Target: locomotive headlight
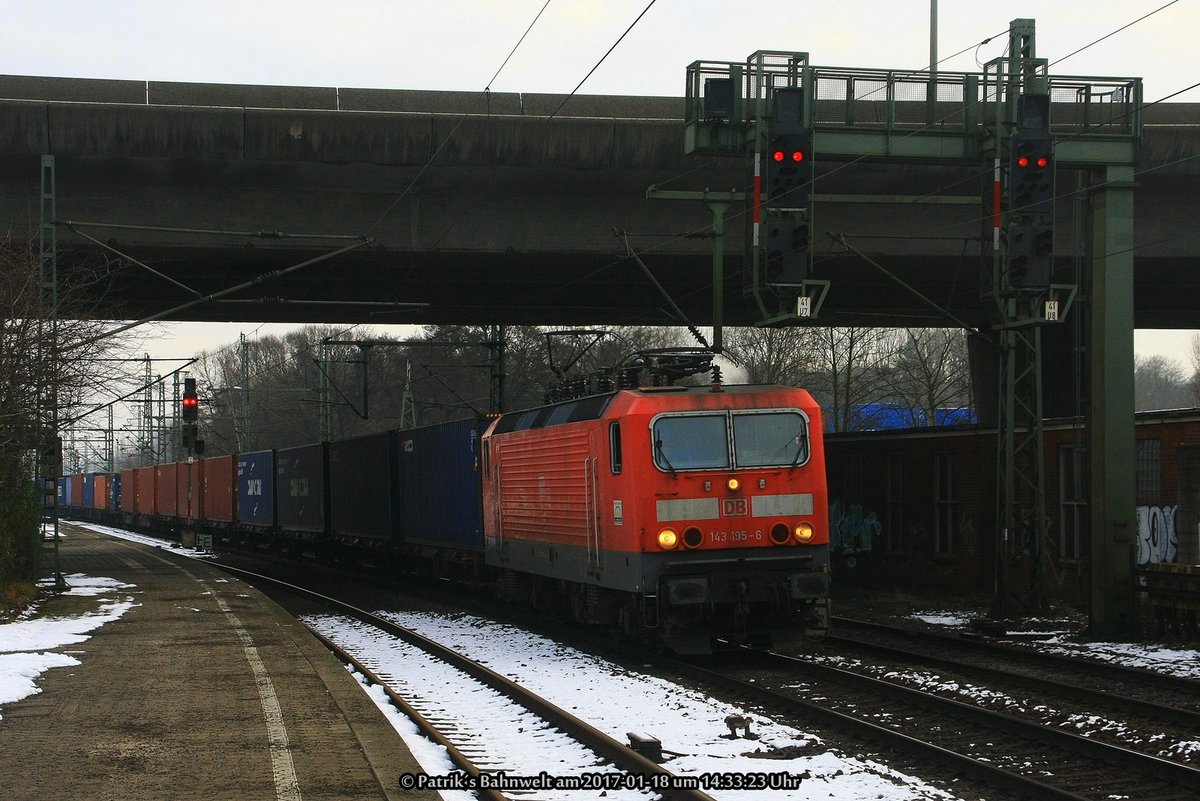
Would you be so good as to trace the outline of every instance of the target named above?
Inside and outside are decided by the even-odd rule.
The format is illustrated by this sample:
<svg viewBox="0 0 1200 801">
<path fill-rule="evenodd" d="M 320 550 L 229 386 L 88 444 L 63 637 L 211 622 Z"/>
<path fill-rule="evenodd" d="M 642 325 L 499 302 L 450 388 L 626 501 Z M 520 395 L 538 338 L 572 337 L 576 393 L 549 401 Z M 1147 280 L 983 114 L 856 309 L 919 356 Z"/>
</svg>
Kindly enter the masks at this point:
<svg viewBox="0 0 1200 801">
<path fill-rule="evenodd" d="M 738 490 L 740 486 L 740 481 L 736 478 L 729 478 L 727 484 L 729 491 L 734 491 Z"/>
<path fill-rule="evenodd" d="M 677 545 L 678 539 L 677 533 L 671 529 L 663 529 L 658 533 L 657 540 L 659 547 L 665 550 L 673 549 Z"/>
<path fill-rule="evenodd" d="M 796 525 L 794 531 L 794 535 L 797 542 L 804 543 L 810 542 L 814 536 L 814 529 L 811 523 L 805 522 L 801 522 Z"/>
</svg>

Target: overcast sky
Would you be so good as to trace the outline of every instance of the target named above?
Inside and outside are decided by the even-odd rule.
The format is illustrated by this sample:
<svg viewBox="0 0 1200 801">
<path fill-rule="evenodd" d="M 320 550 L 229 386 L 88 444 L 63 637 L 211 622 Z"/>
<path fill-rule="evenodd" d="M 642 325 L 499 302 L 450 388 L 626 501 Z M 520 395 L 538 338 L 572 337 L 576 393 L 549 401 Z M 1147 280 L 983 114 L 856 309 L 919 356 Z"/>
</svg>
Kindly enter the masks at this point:
<svg viewBox="0 0 1200 801">
<path fill-rule="evenodd" d="M 415 89 L 482 90 L 562 93 L 571 92 L 647 6 L 649 0 L 343 0 L 333 2 L 260 0 L 48 1 L 5 4 L 0 71 L 7 74 L 175 81 Z M 760 49 L 807 51 L 816 65 L 918 70 L 929 66 L 931 0 L 837 0 L 833 2 L 747 2 L 743 0 L 657 0 L 579 91 L 585 94 L 682 95 L 686 65 L 695 60 L 737 61 Z M 1171 94 L 1199 81 L 1194 39 L 1200 30 L 1200 0 L 1055 0 L 981 3 L 976 0 L 941 0 L 938 4 L 939 70 L 973 71 L 1005 51 L 1009 21 L 1027 16 L 1037 20 L 1037 55 L 1051 60 L 1054 74 L 1144 78 L 1148 102 Z M 155 356 L 189 355 L 193 347 L 229 342 L 259 326 L 241 324 L 160 341 Z M 1183 358 L 1190 332 L 1139 334 L 1138 348 Z M 506 58 L 544 5 L 541 16 L 503 69 Z M 1172 100 L 1200 102 L 1200 90 L 1192 90 Z M 1169 6 L 1123 31 L 1113 32 L 1164 6 Z"/>
</svg>

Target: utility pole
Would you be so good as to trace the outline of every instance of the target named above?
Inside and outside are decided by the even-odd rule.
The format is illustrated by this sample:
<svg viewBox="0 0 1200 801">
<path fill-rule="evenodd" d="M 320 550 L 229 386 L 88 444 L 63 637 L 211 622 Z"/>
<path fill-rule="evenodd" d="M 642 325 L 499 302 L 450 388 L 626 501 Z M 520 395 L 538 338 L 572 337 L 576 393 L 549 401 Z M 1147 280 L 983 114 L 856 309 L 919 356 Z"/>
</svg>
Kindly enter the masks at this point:
<svg viewBox="0 0 1200 801">
<path fill-rule="evenodd" d="M 153 428 L 152 424 L 153 398 L 152 363 L 148 352 L 144 357 L 144 386 L 142 402 L 143 406 L 139 422 L 139 436 L 140 466 L 146 466 L 152 463 L 150 458 L 153 452 L 152 439 Z"/>
<path fill-rule="evenodd" d="M 507 326 L 497 324 L 489 326 L 487 339 L 483 344 L 488 348 L 490 379 L 489 412 L 503 412 L 505 408 L 506 376 L 505 369 L 505 356 L 507 345 Z"/>
<path fill-rule="evenodd" d="M 38 377 L 37 382 L 41 447 L 40 451 L 39 480 L 43 488 L 41 524 L 38 532 L 39 542 L 44 543 L 47 529 L 52 532 L 51 554 L 55 589 L 63 590 L 68 586 L 61 572 L 59 553 L 60 536 L 57 499 L 57 483 L 62 473 L 62 440 L 59 433 L 58 382 L 59 371 L 57 251 L 56 172 L 55 156 L 43 155 L 41 159 L 40 188 L 39 269 Z"/>
<path fill-rule="evenodd" d="M 240 357 L 241 377 L 240 408 L 235 416 L 235 429 L 237 430 L 239 451 L 244 452 L 253 450 L 254 446 L 253 436 L 250 429 L 251 417 L 251 390 L 249 366 L 249 344 L 244 332 L 240 336 Z"/>
<path fill-rule="evenodd" d="M 416 421 L 415 408 L 412 391 L 411 359 L 406 362 L 406 376 L 404 390 L 401 397 L 401 407 L 399 425 L 400 429 L 412 428 L 416 426 Z"/>
</svg>

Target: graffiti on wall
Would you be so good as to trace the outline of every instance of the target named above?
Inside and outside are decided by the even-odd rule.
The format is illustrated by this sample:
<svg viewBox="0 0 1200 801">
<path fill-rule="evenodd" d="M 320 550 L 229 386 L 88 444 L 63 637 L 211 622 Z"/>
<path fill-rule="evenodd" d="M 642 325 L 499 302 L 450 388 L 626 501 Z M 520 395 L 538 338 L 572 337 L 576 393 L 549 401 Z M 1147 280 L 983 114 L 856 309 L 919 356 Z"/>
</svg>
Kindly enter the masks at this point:
<svg viewBox="0 0 1200 801">
<path fill-rule="evenodd" d="M 872 550 L 874 541 L 881 536 L 881 524 L 875 512 L 865 513 L 862 505 L 858 503 L 845 504 L 835 499 L 830 506 L 830 546 L 836 551 L 846 551 L 855 552 Z"/>
<path fill-rule="evenodd" d="M 1138 539 L 1137 556 L 1138 566 L 1153 563 L 1170 563 L 1178 561 L 1179 555 L 1178 533 L 1175 524 L 1178 505 L 1165 505 L 1161 506 L 1137 506 Z"/>
</svg>

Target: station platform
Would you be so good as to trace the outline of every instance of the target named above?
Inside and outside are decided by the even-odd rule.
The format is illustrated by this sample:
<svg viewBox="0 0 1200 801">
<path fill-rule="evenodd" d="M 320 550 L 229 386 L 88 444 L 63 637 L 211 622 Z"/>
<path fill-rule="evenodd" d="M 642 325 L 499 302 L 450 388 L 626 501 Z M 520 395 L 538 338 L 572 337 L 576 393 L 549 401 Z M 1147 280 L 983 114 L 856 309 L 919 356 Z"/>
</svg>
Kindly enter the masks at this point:
<svg viewBox="0 0 1200 801">
<path fill-rule="evenodd" d="M 121 799 L 125 801 L 176 799 L 273 799 L 280 801 L 323 799 L 438 799 L 437 793 L 399 789 L 400 773 L 421 771 L 405 743 L 344 667 L 302 625 L 259 591 L 203 562 L 161 549 L 108 537 L 66 525 L 60 547 L 62 573 L 112 578 L 136 586 L 113 593 L 133 598 L 134 606 L 119 619 L 94 630 L 85 642 L 61 648 L 83 664 L 48 670 L 37 680 L 42 692 L 3 706 L 0 731 L 0 799 Z M 40 612 L 51 617 L 64 597 L 50 600 Z"/>
</svg>

